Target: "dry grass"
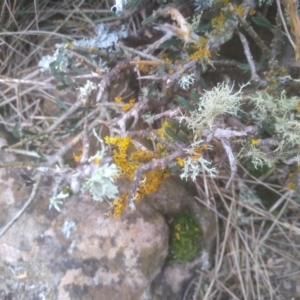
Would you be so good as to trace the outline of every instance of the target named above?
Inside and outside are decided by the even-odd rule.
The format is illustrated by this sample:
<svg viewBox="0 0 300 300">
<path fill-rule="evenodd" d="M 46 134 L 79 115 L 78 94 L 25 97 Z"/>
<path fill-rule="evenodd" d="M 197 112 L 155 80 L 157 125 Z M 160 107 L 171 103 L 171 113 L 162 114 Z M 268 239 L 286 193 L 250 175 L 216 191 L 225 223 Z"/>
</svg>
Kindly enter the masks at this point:
<svg viewBox="0 0 300 300">
<path fill-rule="evenodd" d="M 105 17 L 111 14 L 109 8 L 105 3 L 89 1 L 50 1 L 46 0 L 24 1 L 13 1 L 5 0 L 0 12 L 0 22 L 3 26 L 0 35 L 1 50 L 0 55 L 1 60 L 0 67 L 0 95 L 1 99 L 0 106 L 1 112 L 0 121 L 11 133 L 17 122 L 20 124 L 19 133 L 22 138 L 22 129 L 44 132 L 49 126 L 49 119 L 51 123 L 55 117 L 50 117 L 51 111 L 47 111 L 49 107 L 57 106 L 56 80 L 49 74 L 41 74 L 38 63 L 43 55 L 51 54 L 56 43 L 61 43 L 62 38 L 72 40 L 92 35 L 94 22 L 102 18 L 114 21 L 115 17 Z M 75 102 L 75 94 L 69 91 L 60 95 L 68 106 Z M 47 108 L 45 102 L 50 103 Z"/>
<path fill-rule="evenodd" d="M 197 200 L 215 213 L 219 225 L 214 266 L 212 270 L 199 271 L 199 277 L 193 280 L 194 296 L 187 299 L 203 299 L 207 300 L 226 299 L 288 299 L 297 294 L 296 290 L 298 271 L 300 267 L 300 255 L 299 204 L 294 199 L 293 191 L 287 191 L 280 186 L 266 184 L 255 178 L 246 171 L 245 179 L 236 178 L 235 183 L 230 191 L 219 188 L 215 181 L 209 181 L 209 192 L 211 201 L 204 201 L 199 198 Z M 262 185 L 271 191 L 275 191 L 278 196 L 271 207 L 267 209 L 257 202 L 257 198 L 246 197 L 236 192 L 241 190 L 241 183 L 250 187 Z M 291 289 L 284 289 L 287 284 Z"/>
</svg>

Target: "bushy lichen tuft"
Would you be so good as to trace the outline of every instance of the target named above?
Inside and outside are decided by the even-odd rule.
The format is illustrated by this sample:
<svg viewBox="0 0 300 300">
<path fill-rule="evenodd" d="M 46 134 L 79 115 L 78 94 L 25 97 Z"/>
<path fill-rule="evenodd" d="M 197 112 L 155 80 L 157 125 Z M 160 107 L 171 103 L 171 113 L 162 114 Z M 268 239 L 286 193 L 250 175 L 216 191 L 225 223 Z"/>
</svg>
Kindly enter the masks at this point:
<svg viewBox="0 0 300 300">
<path fill-rule="evenodd" d="M 185 122 L 188 128 L 193 130 L 195 132 L 200 131 L 204 129 L 212 129 L 218 116 L 219 116 L 225 113 L 236 115 L 238 111 L 242 95 L 241 91 L 246 85 L 241 86 L 237 92 L 233 93 L 233 85 L 231 86 L 223 82 L 218 84 L 217 86 L 210 91 L 206 91 L 203 97 L 200 98 L 199 105 L 197 109 L 188 115 L 183 115 L 177 118 L 181 122 Z"/>
<path fill-rule="evenodd" d="M 257 168 L 267 165 L 270 167 L 280 160 L 286 161 L 293 156 L 297 162 L 300 153 L 299 149 L 300 145 L 300 116 L 298 108 L 299 108 L 299 97 L 294 97 L 288 98 L 284 91 L 277 95 L 272 95 L 264 91 L 260 91 L 250 97 L 255 109 L 252 113 L 252 119 L 262 126 L 271 138 L 272 139 L 258 140 L 252 140 L 251 144 L 244 143 L 244 145 L 239 154 L 240 157 L 251 157 L 253 165 Z M 264 149 L 264 145 L 269 147 Z"/>
</svg>

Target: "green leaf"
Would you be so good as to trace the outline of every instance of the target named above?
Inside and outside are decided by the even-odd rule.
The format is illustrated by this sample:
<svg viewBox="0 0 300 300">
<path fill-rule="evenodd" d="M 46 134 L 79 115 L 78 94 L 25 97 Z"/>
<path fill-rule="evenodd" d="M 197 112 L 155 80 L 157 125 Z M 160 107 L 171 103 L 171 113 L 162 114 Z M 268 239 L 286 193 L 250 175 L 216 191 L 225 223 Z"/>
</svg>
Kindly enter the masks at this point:
<svg viewBox="0 0 300 300">
<path fill-rule="evenodd" d="M 243 26 L 239 24 L 238 23 L 237 30 L 244 35 L 247 35 L 247 33 Z"/>
<path fill-rule="evenodd" d="M 177 38 L 170 38 L 170 39 L 166 41 L 159 46 L 160 49 L 166 48 L 170 48 L 171 46 L 178 47 L 182 44 L 181 40 Z"/>
<path fill-rule="evenodd" d="M 180 129 L 181 127 L 181 125 L 177 122 L 171 119 L 167 119 L 166 121 L 170 127 L 174 128 L 175 129 Z"/>
<path fill-rule="evenodd" d="M 36 133 L 26 129 L 22 129 L 22 133 L 25 135 L 32 135 L 32 136 L 36 135 Z"/>
<path fill-rule="evenodd" d="M 157 88 L 157 82 L 155 82 L 150 86 L 147 97 L 150 97 L 152 94 Z"/>
<path fill-rule="evenodd" d="M 264 18 L 258 17 L 252 17 L 251 20 L 256 24 L 260 26 L 265 27 L 269 29 L 275 28 L 274 27 L 269 21 Z"/>
<path fill-rule="evenodd" d="M 201 87 L 205 89 L 207 88 L 207 84 L 204 78 L 201 76 L 199 82 Z"/>
<path fill-rule="evenodd" d="M 126 122 L 126 130 L 129 130 L 132 126 L 134 123 L 135 119 L 136 118 L 132 117 Z"/>
<path fill-rule="evenodd" d="M 238 68 L 245 72 L 249 71 L 250 69 L 249 64 L 244 63 L 243 65 L 242 63 L 238 65 Z"/>
<path fill-rule="evenodd" d="M 263 128 L 265 132 L 271 136 L 273 136 L 274 132 L 274 128 L 273 128 L 266 122 L 262 122 L 262 128 Z"/>
<path fill-rule="evenodd" d="M 20 122 L 17 122 L 14 127 L 12 133 L 15 138 L 20 138 L 20 133 L 19 135 L 20 130 L 19 132 L 20 128 Z"/>
<path fill-rule="evenodd" d="M 192 89 L 190 95 L 191 95 L 191 99 L 196 103 L 199 104 L 200 100 L 200 97 L 199 96 L 194 89 Z"/>
<path fill-rule="evenodd" d="M 197 32 L 207 32 L 212 26 L 210 21 L 209 23 L 201 25 L 197 28 Z"/>
<path fill-rule="evenodd" d="M 195 111 L 196 108 L 191 105 L 186 99 L 180 96 L 177 96 L 176 99 L 177 102 L 181 105 L 185 107 L 190 111 Z"/>
<path fill-rule="evenodd" d="M 184 132 L 180 132 L 177 134 L 181 141 L 186 142 L 188 141 L 187 134 L 183 133 Z"/>
<path fill-rule="evenodd" d="M 186 140 L 187 139 L 183 139 L 182 136 L 177 135 L 173 130 L 167 127 L 165 127 L 165 133 L 171 138 L 176 141 L 178 141 L 185 142 Z"/>
<path fill-rule="evenodd" d="M 151 16 L 147 18 L 144 20 L 143 21 L 141 24 L 144 26 L 149 24 L 153 22 L 157 19 L 157 16 L 155 16 L 151 15 Z"/>
<path fill-rule="evenodd" d="M 74 66 L 74 68 L 72 65 L 72 71 L 76 72 L 77 74 L 84 75 L 88 74 L 89 73 L 85 70 Z"/>
<path fill-rule="evenodd" d="M 63 85 L 67 85 L 67 83 L 65 81 L 65 76 L 63 72 L 58 72 L 54 67 L 50 66 L 50 69 L 52 74 L 55 78 L 57 80 L 63 84 Z"/>
<path fill-rule="evenodd" d="M 59 91 L 61 91 L 69 87 L 67 84 L 62 84 L 64 85 L 60 85 L 56 86 L 56 89 Z"/>
<path fill-rule="evenodd" d="M 224 14 L 226 17 L 228 19 L 236 22 L 237 20 L 234 15 L 228 13 L 224 13 Z"/>
<path fill-rule="evenodd" d="M 70 108 L 65 104 L 66 103 L 61 100 L 57 98 L 55 98 L 55 102 L 56 102 L 58 106 L 64 110 L 68 110 Z"/>
<path fill-rule="evenodd" d="M 129 7 L 127 8 L 133 9 L 131 10 L 138 8 L 139 5 L 142 4 L 143 0 L 130 0 L 127 6 Z"/>
</svg>

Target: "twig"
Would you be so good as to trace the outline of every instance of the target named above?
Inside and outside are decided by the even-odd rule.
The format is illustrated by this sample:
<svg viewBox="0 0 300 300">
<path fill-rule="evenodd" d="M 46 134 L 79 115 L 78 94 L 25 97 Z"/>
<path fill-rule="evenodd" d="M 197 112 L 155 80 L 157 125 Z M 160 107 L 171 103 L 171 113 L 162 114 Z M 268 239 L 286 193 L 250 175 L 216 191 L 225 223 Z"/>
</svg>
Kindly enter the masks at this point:
<svg viewBox="0 0 300 300">
<path fill-rule="evenodd" d="M 37 194 L 38 190 L 41 180 L 42 176 L 40 175 L 38 175 L 36 181 L 33 186 L 32 191 L 28 199 L 23 206 L 13 218 L 1 229 L 0 234 L 0 238 L 4 235 L 7 230 L 13 225 L 13 223 L 17 221 L 25 211 L 34 199 Z"/>
<path fill-rule="evenodd" d="M 296 46 L 292 38 L 291 37 L 286 24 L 285 19 L 283 15 L 281 7 L 280 0 L 276 0 L 276 2 L 279 14 L 283 25 L 284 29 L 289 41 L 290 41 L 290 43 L 294 49 L 295 51 L 296 47 Z"/>
<path fill-rule="evenodd" d="M 185 155 L 184 151 L 182 151 L 178 150 L 167 156 L 159 159 L 154 159 L 150 162 L 145 164 L 135 171 L 133 182 L 131 186 L 128 198 L 128 207 L 129 207 L 133 210 L 135 210 L 135 198 L 134 196 L 137 191 L 138 187 L 139 184 L 144 173 L 151 170 L 159 168 L 163 169 L 176 158 Z"/>
<path fill-rule="evenodd" d="M 143 96 L 139 96 L 139 101 L 127 112 L 123 114 L 120 118 L 116 119 L 111 122 L 110 126 L 113 126 L 117 124 L 120 128 L 121 132 L 121 135 L 124 136 L 126 135 L 126 121 L 130 119 L 130 118 L 134 118 L 134 121 L 132 126 L 133 128 L 136 124 L 138 120 L 141 115 L 141 112 L 145 111 L 147 109 L 149 100 L 148 98 Z"/>
<path fill-rule="evenodd" d="M 244 48 L 244 52 L 249 65 L 252 77 L 253 80 L 261 86 L 266 86 L 267 84 L 266 82 L 260 79 L 256 71 L 255 63 L 254 63 L 253 59 L 248 42 L 244 35 L 242 33 L 238 32 L 240 39 Z"/>
<path fill-rule="evenodd" d="M 71 115 L 78 109 L 83 105 L 81 100 L 79 100 L 74 104 L 60 117 L 49 127 L 47 128 L 46 133 L 50 133 L 51 132 L 56 128 L 64 121 L 68 118 L 67 117 Z"/>
<path fill-rule="evenodd" d="M 100 102 L 103 96 L 103 95 L 106 90 L 117 77 L 119 76 L 122 71 L 128 68 L 132 68 L 132 65 L 130 65 L 130 61 L 129 59 L 125 59 L 117 64 L 117 65 L 106 74 L 104 74 L 102 79 L 99 85 L 98 93 L 96 98 L 96 102 Z"/>
<path fill-rule="evenodd" d="M 0 75 L 0 83 L 7 84 L 15 83 L 16 84 L 23 84 L 32 86 L 37 87 L 37 86 L 48 89 L 56 89 L 56 86 L 51 84 L 48 84 L 42 81 L 30 80 L 19 79 L 11 78 L 5 78 L 5 77 Z"/>
<path fill-rule="evenodd" d="M 287 0 L 285 1 L 284 1 L 286 8 L 286 10 L 289 15 L 291 30 L 294 35 L 296 42 L 295 46 L 294 44 L 294 49 L 296 53 L 296 60 L 300 61 L 300 35 L 299 31 L 300 25 L 300 20 L 298 14 L 298 5 L 299 5 L 298 1 L 292 0 Z"/>
<path fill-rule="evenodd" d="M 174 66 L 170 64 L 163 60 L 151 55 L 151 54 L 144 53 L 143 51 L 139 51 L 139 50 L 127 47 L 124 45 L 120 44 L 120 48 L 125 52 L 130 52 L 141 57 L 145 58 L 145 59 L 159 63 L 160 65 L 164 65 L 168 67 L 169 68 L 174 68 Z"/>
<path fill-rule="evenodd" d="M 221 142 L 223 147 L 228 157 L 230 165 L 231 174 L 229 179 L 226 185 L 226 189 L 228 188 L 234 178 L 235 175 L 237 171 L 237 165 L 236 160 L 234 155 L 230 144 L 229 139 L 223 138 L 222 137 Z"/>
<path fill-rule="evenodd" d="M 257 34 L 249 24 L 237 13 L 231 3 L 229 3 L 229 6 L 230 10 L 238 20 L 245 30 L 253 39 L 260 48 L 267 59 L 271 59 L 272 55 L 272 53 L 271 52 L 263 41 Z"/>
</svg>

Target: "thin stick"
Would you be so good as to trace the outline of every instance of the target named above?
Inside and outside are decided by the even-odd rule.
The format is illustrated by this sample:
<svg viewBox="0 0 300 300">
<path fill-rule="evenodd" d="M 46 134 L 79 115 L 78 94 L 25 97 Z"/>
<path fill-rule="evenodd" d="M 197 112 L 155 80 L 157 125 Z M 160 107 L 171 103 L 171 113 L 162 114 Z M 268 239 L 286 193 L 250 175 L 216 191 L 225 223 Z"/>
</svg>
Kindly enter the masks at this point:
<svg viewBox="0 0 300 300">
<path fill-rule="evenodd" d="M 0 238 L 4 235 L 9 228 L 20 218 L 27 208 L 31 203 L 34 199 L 37 194 L 38 188 L 39 188 L 42 176 L 40 175 L 39 174 L 35 184 L 34 183 L 32 191 L 28 199 L 23 206 L 11 220 L 1 229 L 0 234 Z"/>
</svg>

